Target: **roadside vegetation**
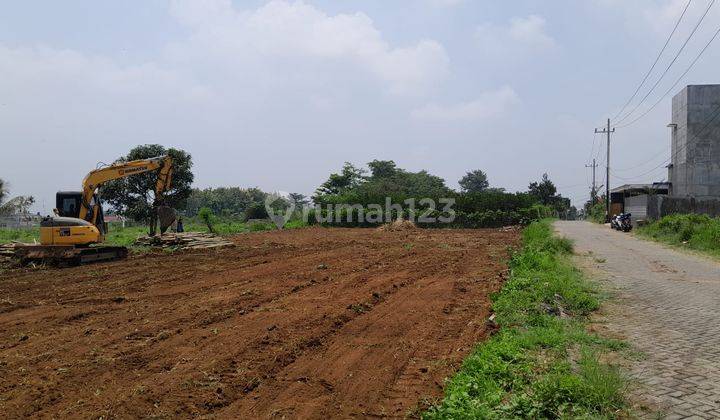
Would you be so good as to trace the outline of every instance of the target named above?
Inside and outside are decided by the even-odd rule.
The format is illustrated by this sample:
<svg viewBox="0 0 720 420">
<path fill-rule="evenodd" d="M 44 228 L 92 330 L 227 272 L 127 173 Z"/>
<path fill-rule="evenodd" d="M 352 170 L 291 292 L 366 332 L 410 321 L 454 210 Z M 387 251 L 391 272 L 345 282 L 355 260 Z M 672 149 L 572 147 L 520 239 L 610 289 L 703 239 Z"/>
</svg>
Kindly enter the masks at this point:
<svg viewBox="0 0 720 420">
<path fill-rule="evenodd" d="M 637 232 L 639 236 L 672 245 L 702 252 L 720 258 L 720 218 L 713 218 L 706 215 L 692 214 L 676 214 L 667 216 L 643 226 L 638 227 Z"/>
<path fill-rule="evenodd" d="M 587 213 L 587 218 L 592 222 L 600 224 L 604 224 L 605 222 L 606 207 L 604 202 L 596 202 L 591 205 L 586 205 Z"/>
<path fill-rule="evenodd" d="M 444 399 L 422 415 L 425 419 L 466 418 L 617 418 L 627 414 L 624 396 L 626 381 L 617 368 L 599 361 L 603 353 L 619 350 L 624 346 L 622 342 L 602 338 L 588 332 L 586 326 L 588 315 L 599 307 L 599 296 L 594 288 L 571 263 L 572 244 L 566 239 L 554 237 L 548 220 L 530 224 L 523 232 L 523 248 L 511 259 L 511 277 L 494 299 L 495 321 L 501 329 L 497 334 L 477 347 L 464 362 L 460 370 L 446 385 Z"/>
</svg>

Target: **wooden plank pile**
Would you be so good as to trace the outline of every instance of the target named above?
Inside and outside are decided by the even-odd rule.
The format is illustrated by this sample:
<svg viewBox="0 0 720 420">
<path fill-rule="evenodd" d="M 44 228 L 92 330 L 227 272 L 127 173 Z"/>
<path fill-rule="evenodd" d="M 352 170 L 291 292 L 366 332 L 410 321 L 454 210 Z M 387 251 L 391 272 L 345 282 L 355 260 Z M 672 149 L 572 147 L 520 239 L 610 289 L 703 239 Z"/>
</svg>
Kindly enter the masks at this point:
<svg viewBox="0 0 720 420">
<path fill-rule="evenodd" d="M 136 240 L 135 245 L 148 246 L 158 248 L 191 249 L 209 249 L 216 248 L 235 247 L 234 243 L 217 235 L 209 233 L 189 232 L 181 233 L 166 233 L 161 235 L 151 236 L 142 236 Z"/>
<path fill-rule="evenodd" d="M 17 248 L 25 244 L 17 242 L 10 242 L 12 243 L 0 244 L 0 264 L 8 264 L 13 262 L 16 254 Z"/>
</svg>

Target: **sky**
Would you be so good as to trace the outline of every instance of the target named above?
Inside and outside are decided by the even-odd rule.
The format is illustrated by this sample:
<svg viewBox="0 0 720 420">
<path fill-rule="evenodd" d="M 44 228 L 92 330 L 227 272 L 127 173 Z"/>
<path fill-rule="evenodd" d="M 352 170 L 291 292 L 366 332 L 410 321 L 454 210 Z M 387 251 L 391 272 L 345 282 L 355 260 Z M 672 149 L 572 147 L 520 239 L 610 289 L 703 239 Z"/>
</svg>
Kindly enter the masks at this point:
<svg viewBox="0 0 720 420">
<path fill-rule="evenodd" d="M 594 134 L 632 95 L 667 39 L 688 0 L 530 0 L 502 1 L 444 0 L 306 0 L 302 1 L 158 0 L 111 2 L 72 0 L 62 2 L 1 0 L 0 20 L 0 177 L 9 183 L 11 195 L 35 195 L 37 212 L 51 213 L 55 191 L 79 189 L 83 176 L 101 162 L 110 163 L 136 145 L 156 143 L 187 150 L 193 157 L 196 187 L 238 186 L 310 194 L 346 161 L 360 166 L 374 159 L 393 160 L 402 168 L 414 171 L 424 169 L 445 179 L 452 189 L 467 170 L 482 169 L 488 174 L 491 185 L 518 192 L 547 172 L 562 194 L 579 206 L 589 196 L 590 170 L 585 167 L 594 157 L 604 166 L 604 137 Z M 612 138 L 611 185 L 665 180 L 663 163 L 669 156 L 670 97 L 687 84 L 719 83 L 720 39 L 659 105 L 633 125 L 617 129 Z M 667 74 L 633 115 L 640 115 L 665 94 L 720 25 L 720 4 L 714 6 Z M 711 1 L 693 0 L 656 69 L 636 99 L 642 98 L 664 71 Z M 604 184 L 604 168 L 598 168 L 598 184 Z"/>
</svg>

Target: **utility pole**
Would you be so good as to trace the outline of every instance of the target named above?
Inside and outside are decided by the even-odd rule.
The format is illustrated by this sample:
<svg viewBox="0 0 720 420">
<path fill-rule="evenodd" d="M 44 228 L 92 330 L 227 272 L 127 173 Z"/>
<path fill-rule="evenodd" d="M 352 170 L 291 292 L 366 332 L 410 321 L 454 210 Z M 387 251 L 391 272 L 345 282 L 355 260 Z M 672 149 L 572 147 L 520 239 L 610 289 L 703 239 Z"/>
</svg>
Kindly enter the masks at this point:
<svg viewBox="0 0 720 420">
<path fill-rule="evenodd" d="M 598 165 L 597 166 L 596 160 L 594 157 L 593 160 L 592 165 L 585 165 L 586 168 L 592 168 L 592 181 L 591 198 L 591 202 L 593 205 L 595 204 L 594 199 L 595 199 L 597 195 L 596 180 L 596 169 Z"/>
<path fill-rule="evenodd" d="M 595 129 L 595 133 L 607 134 L 607 145 L 606 168 L 606 222 L 609 221 L 610 215 L 610 182 L 609 178 L 610 172 L 610 145 L 611 133 L 615 132 L 614 127 L 611 131 L 610 124 L 610 120 L 608 117 L 607 123 L 607 127 L 602 130 Z"/>
</svg>

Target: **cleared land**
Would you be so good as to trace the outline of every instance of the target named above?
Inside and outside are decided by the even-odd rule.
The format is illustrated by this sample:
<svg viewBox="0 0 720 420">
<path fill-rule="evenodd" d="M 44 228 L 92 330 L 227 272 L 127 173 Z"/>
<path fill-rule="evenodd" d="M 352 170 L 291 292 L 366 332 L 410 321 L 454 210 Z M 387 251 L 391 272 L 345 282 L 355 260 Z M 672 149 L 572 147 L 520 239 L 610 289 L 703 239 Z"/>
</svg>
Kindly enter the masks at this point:
<svg viewBox="0 0 720 420">
<path fill-rule="evenodd" d="M 88 417 L 184 416 L 211 415 L 230 418 L 279 416 L 292 417 L 404 416 L 419 407 L 423 400 L 441 396 L 443 379 L 452 373 L 474 345 L 488 335 L 489 294 L 498 291 L 506 274 L 509 248 L 519 244 L 518 232 L 498 230 L 415 230 L 389 233 L 366 229 L 313 229 L 235 235 L 236 248 L 209 252 L 138 256 L 127 261 L 56 270 L 8 272 L 0 280 L 0 410 L 7 416 Z"/>
</svg>

